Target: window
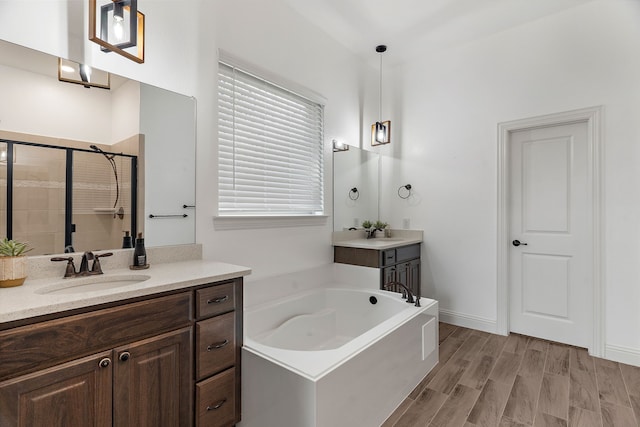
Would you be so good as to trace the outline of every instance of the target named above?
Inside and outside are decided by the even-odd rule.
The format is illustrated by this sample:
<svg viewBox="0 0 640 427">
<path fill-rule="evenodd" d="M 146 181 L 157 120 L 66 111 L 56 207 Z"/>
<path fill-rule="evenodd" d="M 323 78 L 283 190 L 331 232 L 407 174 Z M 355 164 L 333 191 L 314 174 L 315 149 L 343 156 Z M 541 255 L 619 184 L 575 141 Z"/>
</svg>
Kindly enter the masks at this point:
<svg viewBox="0 0 640 427">
<path fill-rule="evenodd" d="M 219 62 L 218 82 L 219 116 L 219 215 L 235 217 L 286 216 L 306 216 L 323 215 L 323 105 L 306 98 L 224 62 Z"/>
</svg>

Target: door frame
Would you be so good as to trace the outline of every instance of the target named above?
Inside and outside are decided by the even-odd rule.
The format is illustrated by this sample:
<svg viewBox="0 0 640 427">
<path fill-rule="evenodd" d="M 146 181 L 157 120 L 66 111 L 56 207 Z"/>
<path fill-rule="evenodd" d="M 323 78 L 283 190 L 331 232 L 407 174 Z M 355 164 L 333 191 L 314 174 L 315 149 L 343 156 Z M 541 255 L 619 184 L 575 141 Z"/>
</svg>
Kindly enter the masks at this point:
<svg viewBox="0 0 640 427">
<path fill-rule="evenodd" d="M 510 165 L 510 145 L 511 133 L 517 131 L 557 125 L 577 123 L 587 123 L 588 176 L 591 186 L 589 195 L 593 218 L 591 236 L 593 244 L 592 258 L 593 300 L 593 321 L 592 342 L 588 349 L 590 354 L 597 357 L 605 357 L 605 301 L 603 253 L 604 249 L 603 221 L 604 215 L 602 200 L 604 191 L 603 180 L 603 161 L 602 126 L 603 106 L 587 108 L 500 123 L 498 125 L 498 202 L 497 225 L 497 316 L 496 329 L 499 334 L 508 335 L 510 331 L 509 322 L 510 301 L 509 297 L 510 211 L 509 207 L 511 174 Z"/>
</svg>

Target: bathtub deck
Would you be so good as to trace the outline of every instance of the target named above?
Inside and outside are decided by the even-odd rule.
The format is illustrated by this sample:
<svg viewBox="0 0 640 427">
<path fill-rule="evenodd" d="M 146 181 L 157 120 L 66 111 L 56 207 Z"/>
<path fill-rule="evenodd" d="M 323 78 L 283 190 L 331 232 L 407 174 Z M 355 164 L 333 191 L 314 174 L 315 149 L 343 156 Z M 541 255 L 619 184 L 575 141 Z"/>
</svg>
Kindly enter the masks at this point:
<svg viewBox="0 0 640 427">
<path fill-rule="evenodd" d="M 440 323 L 440 362 L 382 426 L 387 427 L 439 426 L 464 427 L 532 426 L 631 427 L 640 426 L 640 368 L 589 356 L 586 350 L 516 334 L 506 337 Z"/>
</svg>

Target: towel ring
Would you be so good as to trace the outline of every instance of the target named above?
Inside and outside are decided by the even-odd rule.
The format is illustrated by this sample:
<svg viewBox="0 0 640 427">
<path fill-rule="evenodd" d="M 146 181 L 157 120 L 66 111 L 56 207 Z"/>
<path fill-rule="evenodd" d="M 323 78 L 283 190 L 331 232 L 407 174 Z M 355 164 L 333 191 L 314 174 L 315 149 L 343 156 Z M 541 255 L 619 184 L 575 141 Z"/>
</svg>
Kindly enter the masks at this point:
<svg viewBox="0 0 640 427">
<path fill-rule="evenodd" d="M 408 199 L 411 195 L 411 191 L 412 187 L 411 184 L 407 184 L 403 186 L 400 186 L 398 189 L 398 196 L 402 199 Z M 402 189 L 404 189 L 407 191 L 402 191 Z M 404 193 L 405 195 L 402 194 Z"/>
<path fill-rule="evenodd" d="M 350 200 L 357 200 L 359 197 L 359 192 L 357 188 L 355 187 L 353 187 L 350 191 L 348 195 Z"/>
</svg>

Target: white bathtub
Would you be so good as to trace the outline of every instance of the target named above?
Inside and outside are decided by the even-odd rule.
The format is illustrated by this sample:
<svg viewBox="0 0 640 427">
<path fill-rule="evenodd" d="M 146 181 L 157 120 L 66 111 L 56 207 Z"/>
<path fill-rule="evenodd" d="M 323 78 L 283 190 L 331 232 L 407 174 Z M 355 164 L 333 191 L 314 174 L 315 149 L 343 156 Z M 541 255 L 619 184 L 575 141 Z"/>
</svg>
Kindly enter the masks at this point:
<svg viewBox="0 0 640 427">
<path fill-rule="evenodd" d="M 299 427 L 378 426 L 384 421 L 438 361 L 437 342 L 437 301 L 421 298 L 422 307 L 417 308 L 401 299 L 398 294 L 379 290 L 361 290 L 328 288 L 299 294 L 276 302 L 245 310 L 244 324 L 243 373 L 243 416 L 242 427 Z"/>
</svg>

